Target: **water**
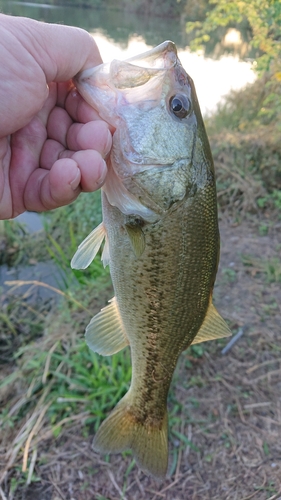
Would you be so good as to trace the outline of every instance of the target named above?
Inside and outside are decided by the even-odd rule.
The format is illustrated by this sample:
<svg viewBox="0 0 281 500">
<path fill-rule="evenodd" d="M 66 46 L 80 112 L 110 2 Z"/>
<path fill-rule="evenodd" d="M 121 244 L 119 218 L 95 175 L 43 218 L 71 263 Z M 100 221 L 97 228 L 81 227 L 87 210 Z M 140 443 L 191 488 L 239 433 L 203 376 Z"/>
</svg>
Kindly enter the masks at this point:
<svg viewBox="0 0 281 500">
<path fill-rule="evenodd" d="M 39 231 L 43 229 L 43 224 L 40 215 L 34 212 L 26 212 L 19 215 L 19 216 L 15 218 L 16 221 L 24 225 L 26 230 L 30 233 L 33 233 Z"/>
<path fill-rule="evenodd" d="M 116 58 L 124 59 L 142 52 L 168 39 L 173 40 L 178 48 L 181 61 L 186 70 L 194 80 L 201 108 L 204 115 L 213 112 L 220 101 L 231 89 L 238 89 L 253 81 L 255 77 L 251 62 L 239 60 L 237 55 L 231 54 L 216 56 L 234 48 L 237 53 L 245 44 L 241 38 L 241 34 L 232 29 L 227 33 L 223 40 L 215 39 L 211 40 L 209 49 L 216 57 L 205 57 L 201 54 L 191 53 L 188 48 L 189 39 L 185 29 L 186 20 L 168 19 L 150 16 L 143 16 L 125 12 L 67 6 L 59 7 L 44 3 L 38 3 L 0 0 L 0 8 L 3 13 L 23 16 L 54 23 L 60 23 L 82 27 L 88 31 L 94 36 L 100 50 L 103 60 L 106 62 Z"/>
<path fill-rule="evenodd" d="M 48 261 L 44 262 L 38 262 L 28 266 L 19 266 L 10 268 L 6 265 L 0 266 L 0 302 L 2 307 L 3 303 L 10 298 L 15 296 L 19 297 L 26 302 L 36 305 L 42 304 L 42 302 L 49 301 L 52 297 L 57 301 L 61 298 L 60 290 L 64 289 L 64 276 L 62 272 L 53 261 Z"/>
</svg>

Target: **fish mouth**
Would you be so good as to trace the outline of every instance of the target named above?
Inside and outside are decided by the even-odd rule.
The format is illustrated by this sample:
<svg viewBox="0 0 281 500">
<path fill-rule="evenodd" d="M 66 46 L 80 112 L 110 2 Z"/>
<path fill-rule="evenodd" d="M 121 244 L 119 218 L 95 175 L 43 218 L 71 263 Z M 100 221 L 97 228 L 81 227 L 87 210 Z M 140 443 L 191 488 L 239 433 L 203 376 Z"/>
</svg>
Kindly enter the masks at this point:
<svg viewBox="0 0 281 500">
<path fill-rule="evenodd" d="M 165 41 L 159 45 L 139 55 L 127 59 L 123 61 L 114 60 L 109 63 L 103 64 L 90 69 L 83 70 L 74 77 L 74 82 L 78 88 L 84 83 L 92 82 L 92 84 L 96 84 L 95 75 L 101 74 L 106 75 L 110 75 L 116 88 L 122 88 L 122 84 L 120 84 L 120 71 L 125 71 L 130 72 L 130 87 L 142 84 L 157 74 L 164 72 L 180 64 L 175 43 L 171 41 Z M 134 85 L 131 82 L 135 79 Z M 138 74 L 140 75 L 138 79 Z"/>
<path fill-rule="evenodd" d="M 153 48 L 137 56 L 131 57 L 125 61 L 129 63 L 141 67 L 155 69 L 168 69 L 174 67 L 178 60 L 176 46 L 174 42 L 168 40 Z"/>
</svg>

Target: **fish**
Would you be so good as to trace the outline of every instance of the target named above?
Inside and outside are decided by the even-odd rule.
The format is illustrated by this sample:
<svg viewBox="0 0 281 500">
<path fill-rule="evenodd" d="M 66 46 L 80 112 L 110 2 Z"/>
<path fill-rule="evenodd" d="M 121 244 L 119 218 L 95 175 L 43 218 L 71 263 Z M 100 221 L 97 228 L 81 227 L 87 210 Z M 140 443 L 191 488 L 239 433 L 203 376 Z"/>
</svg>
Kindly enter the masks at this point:
<svg viewBox="0 0 281 500">
<path fill-rule="evenodd" d="M 104 265 L 109 264 L 115 296 L 88 324 L 85 335 L 89 349 L 107 357 L 130 345 L 132 368 L 131 384 L 128 391 L 101 425 L 94 438 L 93 448 L 100 453 L 118 453 L 130 448 L 139 467 L 146 473 L 158 479 L 166 478 L 168 464 L 168 427 L 167 398 L 173 374 L 179 357 L 190 345 L 231 335 L 230 329 L 213 305 L 212 296 L 219 259 L 219 235 L 214 164 L 193 81 L 181 65 L 174 42 L 166 41 L 151 50 L 123 61 L 116 60 L 83 71 L 76 76 L 75 85 L 82 96 L 114 130 L 112 150 L 107 160 L 108 172 L 102 191 L 103 221 L 79 246 L 71 262 L 72 268 L 83 269 L 89 266 L 104 242 L 101 258 Z"/>
</svg>

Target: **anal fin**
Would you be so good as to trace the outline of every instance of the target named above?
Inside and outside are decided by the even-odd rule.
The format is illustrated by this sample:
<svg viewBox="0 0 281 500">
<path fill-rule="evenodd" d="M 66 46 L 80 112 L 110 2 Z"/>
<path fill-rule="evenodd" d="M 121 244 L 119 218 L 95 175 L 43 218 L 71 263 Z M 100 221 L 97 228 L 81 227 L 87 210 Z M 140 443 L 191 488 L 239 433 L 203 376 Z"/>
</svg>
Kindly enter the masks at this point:
<svg viewBox="0 0 281 500">
<path fill-rule="evenodd" d="M 111 355 L 121 350 L 129 344 L 129 342 L 124 330 L 122 322 L 115 297 L 110 301 L 109 305 L 102 309 L 97 315 L 93 317 L 86 329 L 85 336 L 87 344 L 91 350 L 105 356 Z"/>
<path fill-rule="evenodd" d="M 227 324 L 218 312 L 211 301 L 208 309 L 207 313 L 199 331 L 191 344 L 191 345 L 207 341 L 209 340 L 213 340 L 226 337 L 233 335 L 232 334 Z"/>
</svg>

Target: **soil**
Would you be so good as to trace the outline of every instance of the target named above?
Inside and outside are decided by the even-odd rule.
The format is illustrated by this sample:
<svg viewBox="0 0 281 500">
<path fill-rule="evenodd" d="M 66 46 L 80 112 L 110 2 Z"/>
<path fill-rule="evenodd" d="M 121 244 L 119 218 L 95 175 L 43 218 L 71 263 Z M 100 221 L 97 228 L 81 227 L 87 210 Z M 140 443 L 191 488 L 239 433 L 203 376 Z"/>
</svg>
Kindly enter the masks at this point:
<svg viewBox="0 0 281 500">
<path fill-rule="evenodd" d="M 224 219 L 221 223 L 221 261 L 214 293 L 216 306 L 222 315 L 229 323 L 234 334 L 242 335 L 224 355 L 221 350 L 228 344 L 229 339 L 205 344 L 202 350 L 190 349 L 181 356 L 169 396 L 170 432 L 170 462 L 167 480 L 160 482 L 148 477 L 138 469 L 129 453 L 108 457 L 100 456 L 91 449 L 92 436 L 84 438 L 80 424 L 66 431 L 56 440 L 45 441 L 38 450 L 41 465 L 34 466 L 38 482 L 17 489 L 16 496 L 9 494 L 9 473 L 5 477 L 0 490 L 2 500 L 111 500 L 119 499 L 130 500 L 281 500 L 281 345 L 280 341 L 281 325 L 281 238 L 280 223 L 272 226 L 267 222 L 269 230 L 264 237 L 259 232 L 266 230 L 263 223 L 258 226 L 245 222 L 237 226 Z"/>
</svg>

